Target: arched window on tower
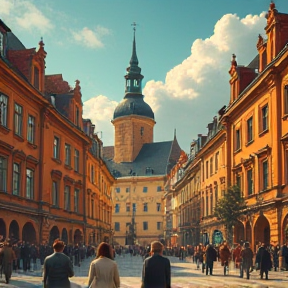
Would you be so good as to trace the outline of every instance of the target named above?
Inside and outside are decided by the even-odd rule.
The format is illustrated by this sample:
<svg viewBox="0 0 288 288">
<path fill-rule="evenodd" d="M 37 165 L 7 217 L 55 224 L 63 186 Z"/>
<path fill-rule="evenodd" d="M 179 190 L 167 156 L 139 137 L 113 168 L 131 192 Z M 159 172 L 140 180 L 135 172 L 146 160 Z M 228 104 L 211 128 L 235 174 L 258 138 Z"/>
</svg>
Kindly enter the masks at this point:
<svg viewBox="0 0 288 288">
<path fill-rule="evenodd" d="M 130 87 L 131 83 L 131 80 L 129 79 L 127 79 L 126 84 L 127 87 Z"/>
</svg>

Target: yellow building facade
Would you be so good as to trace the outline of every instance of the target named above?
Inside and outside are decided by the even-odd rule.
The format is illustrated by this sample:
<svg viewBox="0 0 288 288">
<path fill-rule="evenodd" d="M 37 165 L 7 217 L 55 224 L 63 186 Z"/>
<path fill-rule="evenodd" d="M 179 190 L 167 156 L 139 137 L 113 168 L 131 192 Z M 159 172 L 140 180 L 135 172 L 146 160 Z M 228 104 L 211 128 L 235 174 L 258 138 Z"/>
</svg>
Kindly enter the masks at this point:
<svg viewBox="0 0 288 288">
<path fill-rule="evenodd" d="M 112 122 L 115 130 L 115 145 L 110 147 L 104 147 L 104 153 L 105 161 L 111 173 L 116 179 L 112 189 L 112 193 L 113 209 L 112 214 L 113 240 L 114 244 L 127 245 L 133 245 L 138 244 L 144 246 L 148 245 L 152 240 L 160 240 L 164 238 L 164 207 L 163 203 L 164 195 L 164 185 L 166 181 L 167 175 L 171 169 L 177 162 L 180 156 L 181 151 L 175 135 L 173 141 L 157 142 L 153 142 L 154 135 L 153 130 L 155 123 L 154 114 L 151 108 L 143 99 L 141 83 L 143 78 L 141 74 L 141 69 L 138 65 L 138 60 L 136 52 L 135 31 L 134 29 L 134 35 L 132 55 L 125 79 L 125 94 L 124 98 L 115 109 Z"/>
</svg>

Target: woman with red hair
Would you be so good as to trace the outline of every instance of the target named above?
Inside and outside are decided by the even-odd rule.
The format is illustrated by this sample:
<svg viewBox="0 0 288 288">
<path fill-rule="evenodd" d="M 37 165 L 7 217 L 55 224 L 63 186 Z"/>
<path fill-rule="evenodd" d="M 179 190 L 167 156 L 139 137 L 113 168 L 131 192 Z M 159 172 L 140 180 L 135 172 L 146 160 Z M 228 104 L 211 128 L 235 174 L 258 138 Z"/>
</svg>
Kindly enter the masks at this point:
<svg viewBox="0 0 288 288">
<path fill-rule="evenodd" d="M 113 254 L 112 247 L 108 243 L 102 242 L 98 247 L 97 252 L 96 259 L 91 262 L 89 271 L 88 282 L 88 287 L 91 288 L 116 288 L 120 287 L 120 281 L 118 269 L 116 262 L 113 261 Z"/>
</svg>

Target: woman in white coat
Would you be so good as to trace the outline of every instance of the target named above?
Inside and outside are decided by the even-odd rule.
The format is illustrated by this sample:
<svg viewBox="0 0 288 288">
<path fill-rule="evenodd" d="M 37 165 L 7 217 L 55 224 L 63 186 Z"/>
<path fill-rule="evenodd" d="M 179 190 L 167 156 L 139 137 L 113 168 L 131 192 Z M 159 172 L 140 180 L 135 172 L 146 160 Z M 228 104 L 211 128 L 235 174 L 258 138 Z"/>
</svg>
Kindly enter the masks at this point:
<svg viewBox="0 0 288 288">
<path fill-rule="evenodd" d="M 96 259 L 91 262 L 89 271 L 88 282 L 88 288 L 119 288 L 120 286 L 120 279 L 118 269 L 116 262 L 112 260 L 113 258 L 112 248 L 108 243 L 102 242 L 98 247 L 97 252 Z"/>
</svg>

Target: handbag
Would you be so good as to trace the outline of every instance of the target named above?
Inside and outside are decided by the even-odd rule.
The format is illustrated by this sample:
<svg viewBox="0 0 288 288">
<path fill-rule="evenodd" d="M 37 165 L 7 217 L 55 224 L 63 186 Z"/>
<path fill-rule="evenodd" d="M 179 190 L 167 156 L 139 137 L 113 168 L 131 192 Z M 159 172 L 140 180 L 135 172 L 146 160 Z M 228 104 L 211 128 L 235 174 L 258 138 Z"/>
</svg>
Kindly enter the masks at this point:
<svg viewBox="0 0 288 288">
<path fill-rule="evenodd" d="M 90 285 L 89 288 L 97 288 L 96 285 L 96 277 L 94 276 L 93 280 Z"/>
</svg>

